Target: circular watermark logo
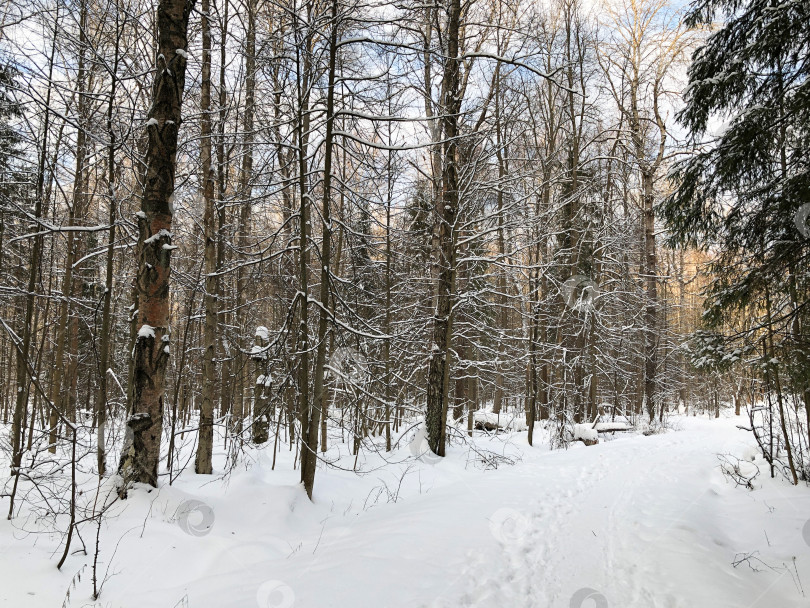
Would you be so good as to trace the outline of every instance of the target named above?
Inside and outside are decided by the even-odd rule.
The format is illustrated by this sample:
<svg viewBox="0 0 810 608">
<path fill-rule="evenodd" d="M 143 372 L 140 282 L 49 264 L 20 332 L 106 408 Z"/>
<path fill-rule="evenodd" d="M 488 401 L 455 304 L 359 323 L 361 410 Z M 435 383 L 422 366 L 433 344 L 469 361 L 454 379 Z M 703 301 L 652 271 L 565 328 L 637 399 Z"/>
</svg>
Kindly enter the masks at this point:
<svg viewBox="0 0 810 608">
<path fill-rule="evenodd" d="M 348 383 L 357 384 L 365 381 L 369 375 L 369 367 L 368 362 L 365 356 L 354 348 L 348 347 L 338 347 L 333 353 L 329 360 L 329 368 L 328 373 Z"/>
<path fill-rule="evenodd" d="M 502 508 L 493 513 L 489 520 L 490 531 L 495 538 L 500 542 L 504 544 L 509 544 L 525 538 L 529 531 L 530 525 L 529 519 L 517 510 L 509 508 Z"/>
<path fill-rule="evenodd" d="M 571 309 L 579 311 L 590 311 L 594 309 L 595 303 L 595 299 L 598 294 L 597 284 L 587 276 L 581 275 L 573 275 L 566 280 L 562 286 L 561 291 L 565 304 Z"/>
<path fill-rule="evenodd" d="M 178 526 L 187 534 L 199 537 L 207 535 L 212 529 L 215 519 L 214 511 L 210 506 L 200 500 L 192 499 L 183 502 L 178 508 L 176 514 Z"/>
<path fill-rule="evenodd" d="M 430 448 L 427 436 L 426 427 L 423 423 L 417 430 L 413 438 L 409 444 L 409 449 L 413 457 L 429 465 L 433 465 L 441 461 L 442 457 L 434 453 Z"/>
<path fill-rule="evenodd" d="M 256 596 L 257 604 L 260 608 L 292 608 L 295 603 L 295 595 L 291 587 L 281 581 L 275 580 L 271 580 L 265 582 L 259 586 Z"/>
<path fill-rule="evenodd" d="M 810 237 L 810 225 L 807 223 L 810 218 L 810 203 L 807 203 L 798 208 L 794 216 L 794 222 L 799 232 L 806 238 Z"/>
<path fill-rule="evenodd" d="M 810 519 L 808 519 L 805 523 L 802 530 L 802 535 L 805 542 L 809 547 L 810 545 Z"/>
<path fill-rule="evenodd" d="M 569 604 L 570 608 L 608 608 L 608 603 L 606 597 L 599 592 L 591 588 L 582 588 L 574 593 Z M 590 603 L 586 604 L 587 603 L 590 599 Z"/>
</svg>

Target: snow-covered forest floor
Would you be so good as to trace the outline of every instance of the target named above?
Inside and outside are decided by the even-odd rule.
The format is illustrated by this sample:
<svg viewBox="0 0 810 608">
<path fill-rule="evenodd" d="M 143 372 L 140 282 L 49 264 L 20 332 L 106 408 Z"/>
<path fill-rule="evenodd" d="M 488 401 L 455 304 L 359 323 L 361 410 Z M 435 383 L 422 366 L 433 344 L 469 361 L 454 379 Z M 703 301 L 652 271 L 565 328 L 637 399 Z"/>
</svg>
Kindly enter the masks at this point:
<svg viewBox="0 0 810 608">
<path fill-rule="evenodd" d="M 767 466 L 756 453 L 751 434 L 735 427 L 745 420 L 725 413 L 720 419 L 672 417 L 666 432 L 649 436 L 619 433 L 590 448 L 578 442 L 568 449 L 549 451 L 547 436 L 538 432 L 533 449 L 526 444 L 526 432 L 486 437 L 476 435 L 473 444 L 452 443 L 447 458 L 416 458 L 408 436 L 388 455 L 362 451 L 354 473 L 355 457 L 348 454 L 318 471 L 313 504 L 307 498 L 292 465 L 294 454 L 282 448 L 272 471 L 272 447 L 248 452 L 250 462 L 223 476 L 226 452 L 215 453 L 216 476 L 198 476 L 189 468 L 170 486 L 134 488 L 126 501 L 116 501 L 102 521 L 98 569 L 102 590 L 98 601 L 90 600 L 95 524 L 82 528 L 88 554 L 71 554 L 60 572 L 56 570 L 62 539 L 58 534 L 32 533 L 49 528 L 25 515 L 0 523 L 0 605 L 12 607 L 91 606 L 119 608 L 186 606 L 190 608 L 453 607 L 790 608 L 810 605 L 810 490 L 770 478 Z M 722 472 L 719 454 L 756 462 L 761 471 L 752 490 L 738 486 Z M 492 453 L 499 455 L 497 468 L 485 465 Z M 743 472 L 750 475 L 755 466 L 743 463 Z"/>
</svg>

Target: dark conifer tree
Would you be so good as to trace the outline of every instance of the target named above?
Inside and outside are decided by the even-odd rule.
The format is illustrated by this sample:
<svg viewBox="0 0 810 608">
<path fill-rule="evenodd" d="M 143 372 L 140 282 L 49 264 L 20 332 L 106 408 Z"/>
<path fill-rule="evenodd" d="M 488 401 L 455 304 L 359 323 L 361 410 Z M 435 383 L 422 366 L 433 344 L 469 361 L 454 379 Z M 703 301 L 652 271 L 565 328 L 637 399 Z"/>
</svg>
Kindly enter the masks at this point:
<svg viewBox="0 0 810 608">
<path fill-rule="evenodd" d="M 716 253 L 709 271 L 714 276 L 707 294 L 705 320 L 708 327 L 719 329 L 732 325 L 742 312 L 757 320 L 744 331 L 726 332 L 727 339 L 744 341 L 746 351 L 755 349 L 760 356 L 758 370 L 782 409 L 782 393 L 794 392 L 810 403 L 810 318 L 806 310 L 810 295 L 807 266 L 810 249 L 810 37 L 810 4 L 801 1 L 753 0 L 710 0 L 693 3 L 687 22 L 692 27 L 710 26 L 719 15 L 725 17 L 722 26 L 710 34 L 694 55 L 680 123 L 687 128 L 696 151 L 676 167 L 672 175 L 676 188 L 662 206 L 674 244 L 699 246 Z M 797 451 L 810 442 L 810 407 L 796 416 L 805 429 L 793 436 L 782 412 L 780 439 L 789 444 L 798 442 Z"/>
</svg>

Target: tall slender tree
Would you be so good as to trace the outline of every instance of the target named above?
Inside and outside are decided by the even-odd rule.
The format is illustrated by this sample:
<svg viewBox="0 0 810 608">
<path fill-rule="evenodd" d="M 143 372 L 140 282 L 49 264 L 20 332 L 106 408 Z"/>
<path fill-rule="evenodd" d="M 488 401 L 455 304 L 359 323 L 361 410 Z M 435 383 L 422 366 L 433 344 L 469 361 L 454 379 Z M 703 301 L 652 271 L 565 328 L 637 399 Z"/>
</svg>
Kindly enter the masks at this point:
<svg viewBox="0 0 810 608">
<path fill-rule="evenodd" d="M 169 320 L 169 298 L 172 243 L 172 220 L 174 212 L 175 180 L 178 133 L 182 120 L 182 109 L 187 60 L 188 26 L 194 0 L 160 0 L 157 10 L 157 52 L 150 107 L 146 127 L 148 136 L 145 183 L 138 220 L 137 272 L 136 281 L 138 300 L 138 330 L 134 353 L 132 398 L 125 442 L 119 466 L 125 484 L 134 481 L 157 486 L 165 391 L 165 377 L 169 356 L 170 329 Z"/>
</svg>

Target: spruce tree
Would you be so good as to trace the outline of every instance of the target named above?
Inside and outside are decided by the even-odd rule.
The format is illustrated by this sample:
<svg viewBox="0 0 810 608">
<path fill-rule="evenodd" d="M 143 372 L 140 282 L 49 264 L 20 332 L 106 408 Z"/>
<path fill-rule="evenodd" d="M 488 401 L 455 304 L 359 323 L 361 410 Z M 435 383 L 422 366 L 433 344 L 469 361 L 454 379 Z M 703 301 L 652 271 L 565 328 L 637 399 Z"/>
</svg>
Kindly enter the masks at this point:
<svg viewBox="0 0 810 608">
<path fill-rule="evenodd" d="M 707 291 L 705 321 L 708 328 L 722 328 L 743 315 L 754 320 L 746 331 L 727 332 L 727 340 L 744 341 L 746 350 L 756 347 L 768 371 L 763 381 L 777 394 L 781 410 L 783 392 L 794 391 L 810 403 L 810 361 L 807 258 L 810 251 L 810 155 L 810 3 L 800 0 L 710 0 L 693 3 L 686 23 L 692 27 L 706 27 L 709 32 L 702 46 L 695 52 L 688 74 L 689 82 L 679 120 L 688 131 L 695 151 L 673 170 L 674 192 L 661 206 L 674 244 L 699 246 L 715 254 L 709 272 L 713 279 Z M 788 426 L 781 414 L 785 442 L 809 443 L 810 409 L 805 407 L 802 438 L 789 437 Z M 721 15 L 724 23 L 718 28 L 712 22 Z"/>
<path fill-rule="evenodd" d="M 722 280 L 714 290 L 716 302 L 722 306 L 754 297 L 761 291 L 762 283 L 791 269 L 797 271 L 808 252 L 810 230 L 804 225 L 806 204 L 810 203 L 810 176 L 808 172 L 810 136 L 810 8 L 807 2 L 767 0 L 711 0 L 693 4 L 687 22 L 692 27 L 709 26 L 718 13 L 725 13 L 725 24 L 710 35 L 693 56 L 684 108 L 677 116 L 699 151 L 675 167 L 672 176 L 677 187 L 662 207 L 675 243 L 714 246 L 721 252 L 717 274 L 727 276 L 729 262 L 740 272 L 739 289 L 730 291 Z M 709 142 L 707 134 L 711 129 L 722 132 Z"/>
</svg>

